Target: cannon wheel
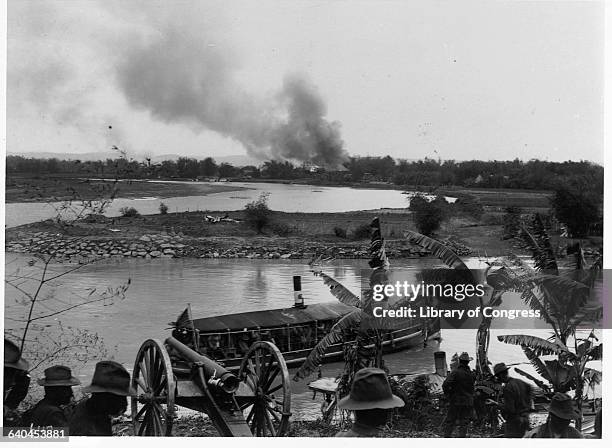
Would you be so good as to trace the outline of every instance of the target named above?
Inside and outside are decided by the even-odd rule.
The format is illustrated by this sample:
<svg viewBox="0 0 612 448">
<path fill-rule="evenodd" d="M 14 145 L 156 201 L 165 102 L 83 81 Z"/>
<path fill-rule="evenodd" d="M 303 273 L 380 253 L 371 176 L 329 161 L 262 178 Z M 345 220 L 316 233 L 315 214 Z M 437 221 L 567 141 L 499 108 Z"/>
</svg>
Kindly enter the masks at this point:
<svg viewBox="0 0 612 448">
<path fill-rule="evenodd" d="M 137 392 L 137 396 L 131 398 L 131 412 L 134 431 L 134 435 L 143 436 L 170 436 L 175 415 L 175 394 L 176 386 L 169 355 L 163 344 L 155 339 L 149 339 L 142 344 L 137 355 L 132 376 L 131 385 Z"/>
<path fill-rule="evenodd" d="M 275 345 L 266 341 L 258 341 L 253 344 L 243 359 L 240 368 L 239 377 L 246 387 L 248 394 L 241 394 L 240 389 L 236 395 L 241 409 L 246 416 L 246 421 L 254 436 L 281 436 L 285 434 L 289 426 L 291 396 L 289 374 L 284 358 L 281 353 Z"/>
</svg>

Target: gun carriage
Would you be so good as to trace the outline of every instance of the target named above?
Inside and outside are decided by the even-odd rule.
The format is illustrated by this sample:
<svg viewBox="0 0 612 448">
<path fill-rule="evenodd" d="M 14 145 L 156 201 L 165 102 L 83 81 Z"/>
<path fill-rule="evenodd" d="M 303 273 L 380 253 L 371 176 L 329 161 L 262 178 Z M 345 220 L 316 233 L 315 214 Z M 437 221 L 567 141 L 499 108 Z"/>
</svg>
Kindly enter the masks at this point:
<svg viewBox="0 0 612 448">
<path fill-rule="evenodd" d="M 258 341 L 252 344 L 242 360 L 236 375 L 213 360 L 197 352 L 173 337 L 169 337 L 164 343 L 152 338 L 143 343 L 137 355 L 132 376 L 132 385 L 137 391 L 137 396 L 131 398 L 131 411 L 135 436 L 171 436 L 178 406 L 205 413 L 209 416 L 221 436 L 281 436 L 285 434 L 289 425 L 291 395 L 288 370 L 283 356 L 275 345 L 267 341 Z"/>
</svg>

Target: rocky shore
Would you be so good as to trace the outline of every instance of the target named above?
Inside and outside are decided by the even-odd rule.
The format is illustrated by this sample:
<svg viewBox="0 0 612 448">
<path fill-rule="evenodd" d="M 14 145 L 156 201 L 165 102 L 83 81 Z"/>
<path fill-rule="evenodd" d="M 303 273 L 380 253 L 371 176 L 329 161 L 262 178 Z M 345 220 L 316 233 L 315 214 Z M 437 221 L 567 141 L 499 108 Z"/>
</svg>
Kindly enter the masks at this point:
<svg viewBox="0 0 612 448">
<path fill-rule="evenodd" d="M 207 238 L 196 238 L 187 236 L 181 233 L 156 233 L 144 234 L 134 239 L 124 239 L 69 236 L 47 232 L 37 232 L 23 235 L 6 243 L 6 251 L 10 253 L 45 254 L 54 256 L 58 262 L 116 257 L 149 259 L 158 258 L 236 258 L 261 259 L 308 259 L 320 255 L 343 259 L 368 258 L 367 246 L 359 243 L 333 244 L 322 242 L 310 242 L 306 244 L 302 242 L 289 239 L 278 239 L 273 242 L 246 244 L 233 244 L 229 241 L 224 241 Z M 429 252 L 418 247 L 402 247 L 391 244 L 387 251 L 389 257 L 398 258 L 428 256 Z M 472 252 L 458 243 L 451 241 L 447 243 L 465 256 Z"/>
</svg>

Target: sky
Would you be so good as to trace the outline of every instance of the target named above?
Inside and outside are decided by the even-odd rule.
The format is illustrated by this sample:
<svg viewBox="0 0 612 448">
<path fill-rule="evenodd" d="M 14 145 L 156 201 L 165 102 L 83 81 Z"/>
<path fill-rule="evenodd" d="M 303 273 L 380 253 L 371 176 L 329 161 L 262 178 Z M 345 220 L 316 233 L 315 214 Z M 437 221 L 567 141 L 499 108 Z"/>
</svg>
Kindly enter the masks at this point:
<svg viewBox="0 0 612 448">
<path fill-rule="evenodd" d="M 395 158 L 492 159 L 588 160 L 603 164 L 603 2 L 588 1 L 314 1 L 148 2 L 84 1 L 8 1 L 7 54 L 7 149 L 8 153 L 49 152 L 74 153 L 108 152 L 114 145 L 137 157 L 177 154 L 199 158 L 244 154 L 260 159 L 290 159 L 332 166 L 352 155 L 390 155 Z"/>
</svg>

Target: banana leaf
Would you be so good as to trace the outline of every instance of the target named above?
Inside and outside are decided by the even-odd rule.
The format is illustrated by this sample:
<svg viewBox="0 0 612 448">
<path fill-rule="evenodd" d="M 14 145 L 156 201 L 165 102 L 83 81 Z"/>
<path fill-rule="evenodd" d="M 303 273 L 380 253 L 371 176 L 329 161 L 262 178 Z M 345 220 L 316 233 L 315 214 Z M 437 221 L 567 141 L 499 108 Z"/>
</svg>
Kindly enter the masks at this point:
<svg viewBox="0 0 612 448">
<path fill-rule="evenodd" d="M 515 367 L 515 371 L 525 377 L 533 381 L 536 385 L 542 389 L 547 393 L 551 392 L 550 391 L 550 386 L 539 379 L 520 369 Z"/>
<path fill-rule="evenodd" d="M 565 351 L 568 351 L 567 348 L 556 342 L 551 342 L 545 339 L 534 336 L 518 334 L 520 335 L 502 335 L 498 336 L 498 340 L 507 344 L 525 346 L 532 350 L 536 356 L 551 355 L 557 355 Z"/>
<path fill-rule="evenodd" d="M 327 350 L 330 346 L 343 342 L 343 332 L 346 330 L 355 329 L 361 321 L 362 317 L 362 311 L 358 309 L 344 316 L 331 328 L 329 332 L 311 351 L 305 361 L 293 377 L 294 382 L 305 378 L 313 373 L 323 362 Z"/>
<path fill-rule="evenodd" d="M 416 232 L 408 230 L 404 232 L 404 236 L 408 241 L 432 252 L 432 254 L 441 260 L 448 266 L 455 269 L 468 270 L 468 268 L 458 255 L 449 248 L 436 240 Z"/>
<path fill-rule="evenodd" d="M 326 274 L 321 271 L 313 271 L 315 275 L 321 277 L 325 285 L 327 285 L 330 289 L 331 294 L 335 297 L 342 303 L 347 305 L 356 307 L 360 307 L 360 298 L 354 294 L 347 288 L 339 282 L 330 276 Z"/>
</svg>

